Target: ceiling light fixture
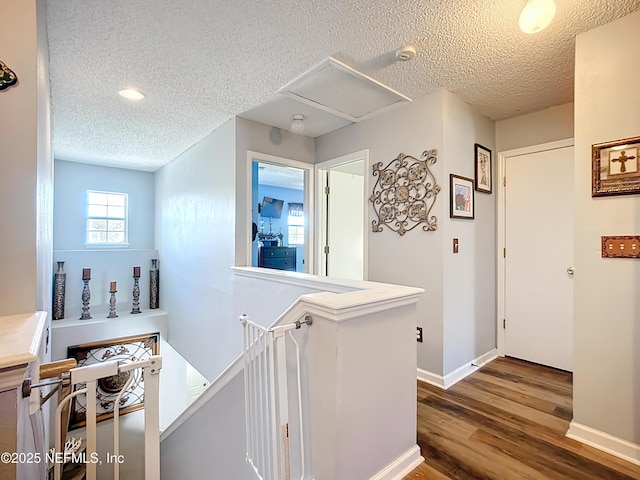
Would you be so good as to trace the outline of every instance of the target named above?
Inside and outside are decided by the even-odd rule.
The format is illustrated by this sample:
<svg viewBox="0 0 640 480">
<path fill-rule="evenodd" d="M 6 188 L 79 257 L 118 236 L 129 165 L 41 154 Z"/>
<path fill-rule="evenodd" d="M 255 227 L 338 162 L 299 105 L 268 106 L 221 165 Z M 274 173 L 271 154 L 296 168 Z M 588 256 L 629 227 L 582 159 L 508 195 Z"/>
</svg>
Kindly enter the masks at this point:
<svg viewBox="0 0 640 480">
<path fill-rule="evenodd" d="M 556 12 L 556 5 L 554 0 L 528 0 L 521 13 L 519 19 L 519 27 L 524 33 L 531 34 L 536 33 L 544 29 L 550 24 L 554 17 Z"/>
<path fill-rule="evenodd" d="M 293 120 L 291 124 L 291 131 L 294 133 L 298 134 L 302 134 L 304 131 L 304 116 L 301 114 L 294 114 L 293 116 Z"/>
<path fill-rule="evenodd" d="M 144 98 L 145 98 L 145 94 L 138 90 L 133 88 L 125 88 L 127 89 L 120 90 L 119 93 L 121 96 L 130 100 L 140 100 Z"/>
</svg>

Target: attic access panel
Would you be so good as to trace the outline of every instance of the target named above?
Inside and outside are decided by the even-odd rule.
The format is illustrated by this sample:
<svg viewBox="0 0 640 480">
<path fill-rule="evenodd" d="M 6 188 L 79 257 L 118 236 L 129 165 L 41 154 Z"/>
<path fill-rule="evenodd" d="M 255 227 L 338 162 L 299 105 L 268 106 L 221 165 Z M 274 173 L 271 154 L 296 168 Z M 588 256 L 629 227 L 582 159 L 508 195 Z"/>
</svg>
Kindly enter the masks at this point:
<svg viewBox="0 0 640 480">
<path fill-rule="evenodd" d="M 311 69 L 282 89 L 280 93 L 294 99 L 346 119 L 353 122 L 358 122 L 397 104 L 411 101 L 410 98 L 341 62 L 332 57 L 328 58 Z"/>
</svg>

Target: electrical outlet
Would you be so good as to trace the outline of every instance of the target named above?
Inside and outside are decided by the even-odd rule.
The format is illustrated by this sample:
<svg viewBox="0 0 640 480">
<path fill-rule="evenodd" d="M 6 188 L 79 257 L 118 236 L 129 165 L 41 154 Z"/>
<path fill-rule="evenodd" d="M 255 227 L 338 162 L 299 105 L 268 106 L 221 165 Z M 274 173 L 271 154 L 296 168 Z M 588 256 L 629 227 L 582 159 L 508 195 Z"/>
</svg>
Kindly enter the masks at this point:
<svg viewBox="0 0 640 480">
<path fill-rule="evenodd" d="M 417 327 L 416 337 L 417 341 L 418 342 L 422 343 L 423 342 L 422 327 Z"/>
</svg>

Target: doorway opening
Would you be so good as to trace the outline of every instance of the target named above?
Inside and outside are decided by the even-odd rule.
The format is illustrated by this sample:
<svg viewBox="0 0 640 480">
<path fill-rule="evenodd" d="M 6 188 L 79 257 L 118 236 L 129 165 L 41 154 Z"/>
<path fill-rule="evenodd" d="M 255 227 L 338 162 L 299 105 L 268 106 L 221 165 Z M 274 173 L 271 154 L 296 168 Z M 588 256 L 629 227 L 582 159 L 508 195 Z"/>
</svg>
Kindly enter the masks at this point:
<svg viewBox="0 0 640 480">
<path fill-rule="evenodd" d="M 321 275 L 347 279 L 364 280 L 368 279 L 367 256 L 368 245 L 367 238 L 367 211 L 366 192 L 368 192 L 368 180 L 369 160 L 368 149 L 316 164 L 318 184 L 318 246 L 316 271 Z"/>
<path fill-rule="evenodd" d="M 248 195 L 249 215 L 252 231 L 249 238 L 247 254 L 250 261 L 249 265 L 293 271 L 311 273 L 310 265 L 313 265 L 313 229 L 313 198 L 312 194 L 313 182 L 313 166 L 300 161 L 248 151 L 247 156 L 249 175 Z"/>
</svg>

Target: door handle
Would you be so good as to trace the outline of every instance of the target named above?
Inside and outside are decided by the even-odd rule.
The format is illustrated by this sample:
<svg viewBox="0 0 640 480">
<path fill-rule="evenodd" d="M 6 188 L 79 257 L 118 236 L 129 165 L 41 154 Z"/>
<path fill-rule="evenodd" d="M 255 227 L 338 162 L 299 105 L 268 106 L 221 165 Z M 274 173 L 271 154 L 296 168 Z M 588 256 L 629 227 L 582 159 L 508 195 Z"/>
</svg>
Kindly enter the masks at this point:
<svg viewBox="0 0 640 480">
<path fill-rule="evenodd" d="M 574 275 L 575 270 L 574 267 L 568 267 L 566 271 L 567 271 L 567 274 L 572 275 Z"/>
</svg>

